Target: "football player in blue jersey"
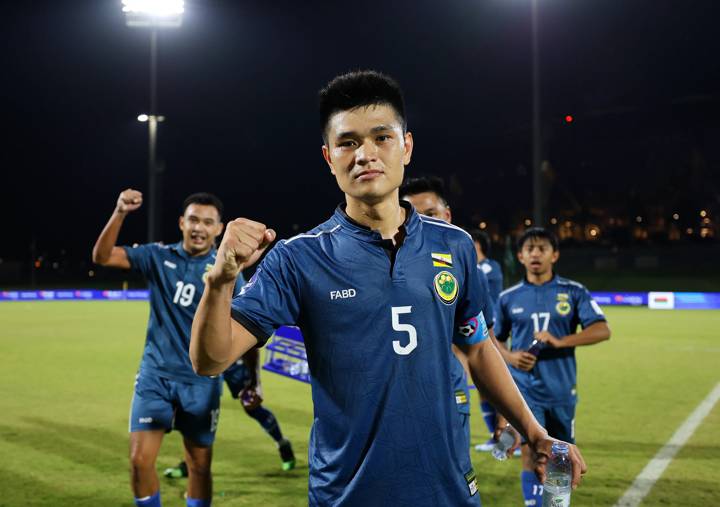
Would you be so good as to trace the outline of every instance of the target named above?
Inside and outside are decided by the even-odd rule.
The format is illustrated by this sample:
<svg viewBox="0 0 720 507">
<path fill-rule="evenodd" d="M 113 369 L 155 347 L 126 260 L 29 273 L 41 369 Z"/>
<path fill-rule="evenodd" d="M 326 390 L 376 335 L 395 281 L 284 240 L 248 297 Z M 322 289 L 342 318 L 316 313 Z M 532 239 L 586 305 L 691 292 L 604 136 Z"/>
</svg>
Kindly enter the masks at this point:
<svg viewBox="0 0 720 507">
<path fill-rule="evenodd" d="M 304 334 L 315 414 L 309 445 L 309 504 L 313 506 L 478 506 L 479 500 L 466 440 L 452 396 L 451 366 L 455 360 L 450 347 L 454 341 L 468 356 L 474 380 L 530 443 L 541 478 L 553 442 L 529 411 L 496 347 L 489 340 L 480 305 L 480 286 L 471 238 L 462 230 L 443 221 L 421 216 L 397 194 L 412 153 L 413 137 L 407 130 L 402 93 L 395 81 L 375 71 L 356 71 L 336 77 L 320 93 L 322 153 L 345 198 L 330 219 L 307 233 L 282 241 L 268 253 L 253 277 L 234 298 L 233 282 L 246 263 L 273 242 L 277 234 L 261 223 L 241 217 L 228 224 L 193 323 L 190 353 L 195 369 L 202 375 L 216 375 L 252 347 L 264 344 L 278 326 L 298 324 Z M 571 445 L 575 483 L 586 469 L 578 449 Z"/>
<path fill-rule="evenodd" d="M 411 203 L 417 211 L 423 215 L 443 220 L 448 223 L 452 223 L 452 214 L 451 209 L 445 197 L 443 181 L 437 177 L 417 177 L 408 179 L 400 188 L 399 194 L 401 198 Z M 468 370 L 467 357 L 457 346 L 453 345 L 452 349 L 459 362 L 453 366 L 453 376 L 455 388 L 455 400 L 459 411 L 463 414 L 462 419 L 468 438 L 468 447 L 470 443 L 470 426 L 469 422 L 470 410 L 470 396 L 466 371 Z M 486 276 L 478 264 L 477 274 L 481 285 L 481 307 L 490 335 L 494 336 L 492 329 L 494 322 L 494 308 Z M 493 413 L 492 426 L 489 426 L 491 441 L 495 430 L 495 421 Z M 488 425 L 488 419 L 483 411 L 484 420 Z"/>
<path fill-rule="evenodd" d="M 536 418 L 546 429 L 550 436 L 570 442 L 575 441 L 574 422 L 577 399 L 575 347 L 595 344 L 610 338 L 610 331 L 603 313 L 586 288 L 579 283 L 557 276 L 553 268 L 559 257 L 558 241 L 555 235 L 543 228 L 529 228 L 518 239 L 518 259 L 525 268 L 526 275 L 523 281 L 501 293 L 496 311 L 496 331 L 498 340 L 505 342 L 511 337 L 511 348 L 500 351 L 511 367 L 512 376 Z M 528 445 L 522 445 L 523 465 L 521 483 L 525 504 L 529 506 L 542 504 L 542 485 L 533 472 L 532 453 Z"/>
<path fill-rule="evenodd" d="M 260 375 L 259 351 L 256 347 L 247 352 L 223 373 L 223 378 L 233 398 L 240 401 L 245 412 L 248 416 L 257 421 L 267 434 L 274 440 L 277 445 L 281 460 L 281 466 L 284 471 L 292 470 L 295 466 L 296 462 L 291 442 L 283 436 L 280 426 L 273 412 L 263 405 L 263 393 Z M 166 469 L 163 474 L 169 478 L 179 478 L 188 476 L 187 464 L 182 460 L 177 466 Z"/>
<path fill-rule="evenodd" d="M 489 258 L 490 248 L 491 245 L 490 238 L 485 232 L 478 229 L 472 229 L 469 232 L 473 239 L 475 249 L 478 259 L 478 266 L 487 277 L 490 295 L 494 307 L 497 306 L 499 295 L 503 288 L 503 276 L 501 268 L 498 262 Z M 485 423 L 490 435 L 488 441 L 475 445 L 475 450 L 479 452 L 490 452 L 497 442 L 494 436 L 497 427 L 497 417 L 496 410 L 489 401 L 485 400 L 481 398 L 480 408 Z M 516 449 L 516 454 L 519 454 L 520 450 Z"/>
<path fill-rule="evenodd" d="M 131 484 L 137 506 L 161 506 L 158 477 L 155 471 L 155 463 L 165 432 L 175 428 L 182 432 L 189 475 L 186 505 L 194 507 L 210 505 L 212 494 L 211 464 L 213 443 L 218 421 L 222 386 L 220 377 L 201 377 L 194 372 L 188 356 L 191 322 L 204 286 L 204 280 L 215 259 L 215 240 L 222 232 L 222 203 L 215 195 L 204 193 L 193 194 L 185 200 L 179 222 L 182 238 L 180 242 L 168 245 L 157 243 L 128 247 L 116 246 L 118 236 L 126 216 L 141 207 L 143 197 L 139 191 L 128 189 L 120 194 L 114 211 L 94 246 L 93 261 L 101 266 L 137 270 L 147 279 L 150 289 L 150 314 L 144 351 L 135 385 L 130 417 L 130 450 Z"/>
</svg>

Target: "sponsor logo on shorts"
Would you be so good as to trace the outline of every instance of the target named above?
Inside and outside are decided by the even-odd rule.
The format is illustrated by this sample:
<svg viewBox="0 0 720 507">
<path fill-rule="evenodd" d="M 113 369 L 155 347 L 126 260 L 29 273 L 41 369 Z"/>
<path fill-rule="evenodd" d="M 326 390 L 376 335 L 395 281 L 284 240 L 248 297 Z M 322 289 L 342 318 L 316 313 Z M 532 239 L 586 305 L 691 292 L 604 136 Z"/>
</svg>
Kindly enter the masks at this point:
<svg viewBox="0 0 720 507">
<path fill-rule="evenodd" d="M 468 485 L 469 491 L 471 496 L 474 496 L 478 490 L 476 476 L 472 468 L 469 472 L 464 475 L 464 477 Z"/>
<path fill-rule="evenodd" d="M 137 421 L 141 424 L 146 424 L 154 422 L 152 417 L 140 417 Z"/>
</svg>

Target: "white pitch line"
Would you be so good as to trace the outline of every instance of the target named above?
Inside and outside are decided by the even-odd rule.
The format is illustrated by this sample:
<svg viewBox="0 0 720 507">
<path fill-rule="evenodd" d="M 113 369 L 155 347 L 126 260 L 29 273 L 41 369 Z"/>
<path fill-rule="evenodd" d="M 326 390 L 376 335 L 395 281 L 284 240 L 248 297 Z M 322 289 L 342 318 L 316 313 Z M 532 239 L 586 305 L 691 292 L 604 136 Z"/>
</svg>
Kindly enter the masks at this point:
<svg viewBox="0 0 720 507">
<path fill-rule="evenodd" d="M 613 507 L 636 507 L 645 498 L 679 450 L 681 449 L 704 419 L 708 415 L 720 398 L 720 383 L 718 383 L 710 393 L 697 407 L 676 431 L 670 439 L 656 454 L 635 479 L 633 483 Z"/>
</svg>

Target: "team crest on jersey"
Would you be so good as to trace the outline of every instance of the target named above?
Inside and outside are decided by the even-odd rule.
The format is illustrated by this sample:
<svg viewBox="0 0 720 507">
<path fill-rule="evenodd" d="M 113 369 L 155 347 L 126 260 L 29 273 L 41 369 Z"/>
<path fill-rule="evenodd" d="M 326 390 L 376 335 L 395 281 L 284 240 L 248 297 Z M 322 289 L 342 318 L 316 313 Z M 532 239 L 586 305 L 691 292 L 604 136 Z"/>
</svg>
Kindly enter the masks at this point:
<svg viewBox="0 0 720 507">
<path fill-rule="evenodd" d="M 444 267 L 451 268 L 453 263 L 451 254 L 439 253 L 431 253 L 432 258 L 434 267 Z"/>
<path fill-rule="evenodd" d="M 207 280 L 208 275 L 213 266 L 213 264 L 206 264 L 204 273 L 202 276 L 202 281 L 205 283 Z"/>
<path fill-rule="evenodd" d="M 449 271 L 440 271 L 435 275 L 433 284 L 436 292 L 442 301 L 444 303 L 448 305 L 454 303 L 457 298 L 459 290 L 459 284 L 454 276 Z"/>
<path fill-rule="evenodd" d="M 555 307 L 558 314 L 562 316 L 565 316 L 569 314 L 571 310 L 571 306 L 569 302 L 567 301 L 561 301 L 557 303 L 556 307 Z"/>
</svg>

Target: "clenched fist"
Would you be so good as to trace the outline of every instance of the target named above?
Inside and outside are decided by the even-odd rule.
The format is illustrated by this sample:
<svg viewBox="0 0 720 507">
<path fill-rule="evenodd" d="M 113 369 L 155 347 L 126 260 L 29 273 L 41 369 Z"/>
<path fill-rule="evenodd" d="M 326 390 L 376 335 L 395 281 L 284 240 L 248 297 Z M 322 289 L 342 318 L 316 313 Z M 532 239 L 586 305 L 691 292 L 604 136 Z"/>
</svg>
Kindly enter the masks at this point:
<svg viewBox="0 0 720 507">
<path fill-rule="evenodd" d="M 116 206 L 116 212 L 123 215 L 136 210 L 142 205 L 142 193 L 133 189 L 126 189 L 119 195 Z"/>
<path fill-rule="evenodd" d="M 209 274 L 208 279 L 208 284 L 220 286 L 234 282 L 242 269 L 255 263 L 270 244 L 274 241 L 276 234 L 274 230 L 267 228 L 264 224 L 243 218 L 238 218 L 228 223 L 217 253 L 215 264 Z"/>
</svg>

